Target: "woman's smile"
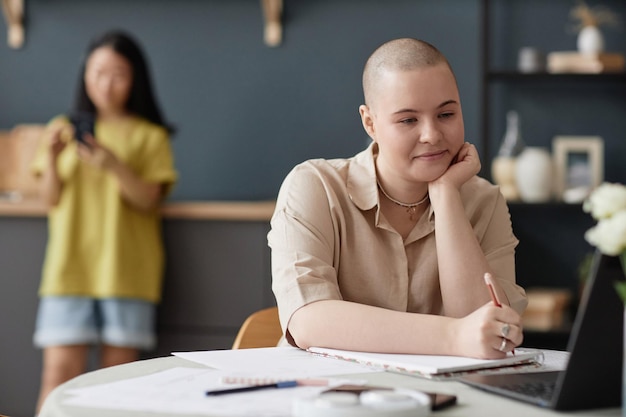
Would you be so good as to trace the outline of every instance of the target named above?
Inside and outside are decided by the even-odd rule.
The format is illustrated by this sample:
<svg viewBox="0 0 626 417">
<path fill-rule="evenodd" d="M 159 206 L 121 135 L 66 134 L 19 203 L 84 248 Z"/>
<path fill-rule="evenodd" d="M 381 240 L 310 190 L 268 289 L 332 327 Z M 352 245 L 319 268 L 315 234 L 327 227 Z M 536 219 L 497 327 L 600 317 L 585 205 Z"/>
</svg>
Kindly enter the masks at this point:
<svg viewBox="0 0 626 417">
<path fill-rule="evenodd" d="M 420 160 L 423 161 L 435 161 L 439 160 L 444 157 L 448 154 L 448 150 L 442 150 L 438 151 L 435 151 L 422 153 L 417 155 L 415 158 Z"/>
</svg>

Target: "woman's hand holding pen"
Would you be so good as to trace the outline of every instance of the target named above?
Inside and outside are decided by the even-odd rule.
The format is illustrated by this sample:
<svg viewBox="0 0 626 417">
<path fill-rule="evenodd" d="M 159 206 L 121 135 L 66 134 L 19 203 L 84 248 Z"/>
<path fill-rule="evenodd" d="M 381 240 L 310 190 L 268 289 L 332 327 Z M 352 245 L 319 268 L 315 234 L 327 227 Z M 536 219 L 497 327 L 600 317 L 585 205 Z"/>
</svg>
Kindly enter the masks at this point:
<svg viewBox="0 0 626 417">
<path fill-rule="evenodd" d="M 460 355 L 486 359 L 499 359 L 505 357 L 507 353 L 511 351 L 522 343 L 523 339 L 521 317 L 510 307 L 506 305 L 498 307 L 490 301 L 472 313 L 456 321 L 455 351 Z M 502 335 L 506 327 L 506 336 Z M 507 340 L 503 348 L 503 340 Z"/>
</svg>

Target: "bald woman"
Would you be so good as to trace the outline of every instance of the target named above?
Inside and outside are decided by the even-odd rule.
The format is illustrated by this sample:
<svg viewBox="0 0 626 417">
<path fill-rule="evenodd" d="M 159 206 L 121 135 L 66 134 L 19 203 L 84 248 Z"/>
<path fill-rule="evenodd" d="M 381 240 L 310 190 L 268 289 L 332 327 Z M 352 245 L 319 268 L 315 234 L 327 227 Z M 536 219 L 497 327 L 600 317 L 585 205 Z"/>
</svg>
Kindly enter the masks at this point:
<svg viewBox="0 0 626 417">
<path fill-rule="evenodd" d="M 312 346 L 375 352 L 455 355 L 494 359 L 501 358 L 524 340 L 520 316 L 527 304 L 524 290 L 515 283 L 514 253 L 518 242 L 512 231 L 508 207 L 498 188 L 478 176 L 480 161 L 476 148 L 465 140 L 462 108 L 455 76 L 446 58 L 428 42 L 406 38 L 389 41 L 376 49 L 367 61 L 363 73 L 364 104 L 358 108 L 363 126 L 373 142 L 363 151 L 348 159 L 310 160 L 297 165 L 285 179 L 280 189 L 268 239 L 272 255 L 273 290 L 278 304 L 285 342 L 303 349 Z M 501 308 L 494 306 L 484 280 L 485 273 L 491 273 Z"/>
</svg>

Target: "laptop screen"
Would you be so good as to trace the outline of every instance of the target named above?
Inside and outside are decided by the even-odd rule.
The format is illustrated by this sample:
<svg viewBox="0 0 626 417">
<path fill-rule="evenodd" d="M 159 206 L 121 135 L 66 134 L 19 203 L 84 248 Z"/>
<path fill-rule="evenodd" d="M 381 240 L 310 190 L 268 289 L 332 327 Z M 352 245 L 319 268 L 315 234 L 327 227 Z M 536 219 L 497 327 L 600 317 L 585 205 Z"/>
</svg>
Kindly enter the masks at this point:
<svg viewBox="0 0 626 417">
<path fill-rule="evenodd" d="M 618 258 L 605 256 L 596 251 L 588 281 L 585 287 L 567 347 L 570 354 L 568 365 L 557 386 L 555 409 L 572 409 L 619 406 L 621 402 L 623 348 L 623 328 L 624 306 L 615 289 L 614 283 L 625 278 Z"/>
</svg>

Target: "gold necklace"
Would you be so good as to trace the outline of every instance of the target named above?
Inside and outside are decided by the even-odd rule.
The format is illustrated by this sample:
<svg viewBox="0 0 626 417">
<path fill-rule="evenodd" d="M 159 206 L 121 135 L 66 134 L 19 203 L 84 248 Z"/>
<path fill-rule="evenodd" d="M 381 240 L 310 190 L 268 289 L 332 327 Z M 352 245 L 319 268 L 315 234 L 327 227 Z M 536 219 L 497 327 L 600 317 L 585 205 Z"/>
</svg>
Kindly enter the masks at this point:
<svg viewBox="0 0 626 417">
<path fill-rule="evenodd" d="M 377 180 L 378 187 L 387 199 L 388 199 L 395 204 L 404 208 L 406 208 L 407 213 L 409 213 L 409 217 L 412 222 L 414 214 L 415 216 L 417 206 L 418 206 L 426 202 L 429 197 L 428 192 L 423 199 L 415 203 L 411 203 L 409 204 L 400 202 L 389 196 L 381 185 Z"/>
</svg>

